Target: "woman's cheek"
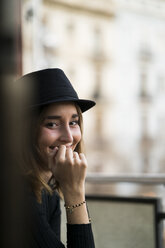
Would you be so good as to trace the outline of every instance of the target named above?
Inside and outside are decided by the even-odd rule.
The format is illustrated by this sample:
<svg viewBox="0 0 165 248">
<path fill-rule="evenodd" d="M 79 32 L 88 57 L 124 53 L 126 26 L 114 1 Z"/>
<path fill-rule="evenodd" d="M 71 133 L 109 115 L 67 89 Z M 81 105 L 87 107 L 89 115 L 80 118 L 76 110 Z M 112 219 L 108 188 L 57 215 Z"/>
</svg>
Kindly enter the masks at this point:
<svg viewBox="0 0 165 248">
<path fill-rule="evenodd" d="M 75 135 L 75 141 L 76 139 L 77 143 L 79 143 L 81 139 L 81 132 L 80 128 L 77 128 L 75 131 L 74 137 Z"/>
<path fill-rule="evenodd" d="M 51 144 L 54 143 L 57 138 L 53 131 L 48 129 L 44 129 L 42 130 L 41 130 L 39 142 L 39 146 L 42 151 L 44 150 L 47 154 L 48 152 L 48 150 L 49 146 L 53 145 Z"/>
<path fill-rule="evenodd" d="M 75 149 L 77 145 L 81 140 L 82 137 L 80 128 L 77 130 L 76 131 L 74 135 L 74 137 L 75 143 L 74 141 L 75 145 L 74 149 Z"/>
</svg>

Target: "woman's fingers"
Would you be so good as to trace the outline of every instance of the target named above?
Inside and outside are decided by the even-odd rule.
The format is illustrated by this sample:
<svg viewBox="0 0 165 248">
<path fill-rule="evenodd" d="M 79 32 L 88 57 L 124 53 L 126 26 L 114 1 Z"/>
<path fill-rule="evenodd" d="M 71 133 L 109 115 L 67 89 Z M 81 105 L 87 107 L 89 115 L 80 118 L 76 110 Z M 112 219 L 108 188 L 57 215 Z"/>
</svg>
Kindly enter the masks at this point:
<svg viewBox="0 0 165 248">
<path fill-rule="evenodd" d="M 64 145 L 60 145 L 58 151 L 58 152 L 56 156 L 56 161 L 59 161 L 57 162 L 63 163 L 65 161 L 66 153 L 66 146 Z"/>
<path fill-rule="evenodd" d="M 61 147 L 56 147 L 51 151 L 49 151 L 49 157 L 48 155 L 49 163 L 50 165 L 51 163 L 51 168 L 53 163 L 59 164 L 58 163 L 62 164 L 66 163 L 67 164 L 73 165 L 80 164 L 85 164 L 83 165 L 87 166 L 87 161 L 85 155 L 82 153 L 79 154 L 71 149 L 72 148 L 68 148 L 64 145 L 59 146 Z"/>
<path fill-rule="evenodd" d="M 79 164 L 81 162 L 80 159 L 79 154 L 77 152 L 73 152 L 73 156 L 74 162 Z"/>
<path fill-rule="evenodd" d="M 82 166 L 82 168 L 86 168 L 87 166 L 87 161 L 85 155 L 82 153 L 79 154 L 71 149 L 72 148 L 66 147 L 65 145 L 61 145 L 58 147 L 49 152 L 49 168 L 54 171 L 54 170 L 58 170 L 57 169 L 64 172 L 64 171 L 69 173 L 69 167 L 72 166 L 73 166 L 75 171 L 76 167 L 77 167 L 78 171 L 79 166 Z M 74 173 L 76 174 L 76 170 Z M 56 168 L 55 166 L 56 164 Z"/>
<path fill-rule="evenodd" d="M 56 147 L 52 150 L 49 150 L 48 153 L 48 166 L 50 170 L 54 164 L 55 160 L 54 159 L 57 154 L 58 150 L 58 147 Z"/>
<path fill-rule="evenodd" d="M 80 153 L 79 156 L 80 159 L 83 164 L 87 167 L 87 160 L 84 154 L 82 153 Z"/>
<path fill-rule="evenodd" d="M 71 148 L 67 148 L 66 151 L 66 159 L 68 162 L 68 163 L 72 165 L 73 163 L 73 150 Z"/>
</svg>

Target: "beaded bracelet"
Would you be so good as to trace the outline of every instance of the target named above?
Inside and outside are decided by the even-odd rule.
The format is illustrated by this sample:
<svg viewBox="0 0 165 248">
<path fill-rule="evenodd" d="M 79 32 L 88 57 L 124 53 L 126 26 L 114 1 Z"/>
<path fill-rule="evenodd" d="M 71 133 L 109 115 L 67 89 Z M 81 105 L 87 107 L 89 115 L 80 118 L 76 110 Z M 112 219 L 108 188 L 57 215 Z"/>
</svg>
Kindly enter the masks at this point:
<svg viewBox="0 0 165 248">
<path fill-rule="evenodd" d="M 72 213 L 74 209 L 75 208 L 79 207 L 86 203 L 86 201 L 85 201 L 81 202 L 81 203 L 70 206 L 66 206 L 66 204 L 64 204 L 64 206 L 66 209 L 66 211 L 69 211 L 67 212 Z"/>
</svg>

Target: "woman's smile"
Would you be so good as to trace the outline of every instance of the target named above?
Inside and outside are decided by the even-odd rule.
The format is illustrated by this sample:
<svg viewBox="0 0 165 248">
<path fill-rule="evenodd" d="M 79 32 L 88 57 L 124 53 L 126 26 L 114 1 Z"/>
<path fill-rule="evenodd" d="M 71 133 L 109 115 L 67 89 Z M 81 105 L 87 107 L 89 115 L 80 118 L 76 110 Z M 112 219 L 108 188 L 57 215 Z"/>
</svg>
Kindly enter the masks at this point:
<svg viewBox="0 0 165 248">
<path fill-rule="evenodd" d="M 70 148 L 74 151 L 81 138 L 81 132 L 79 124 L 79 116 L 76 108 L 74 104 L 74 103 L 67 102 L 65 103 L 54 103 L 47 107 L 44 113 L 42 123 L 40 127 L 38 144 L 41 152 L 44 156 L 48 156 L 47 155 L 50 150 L 54 150 L 57 146 L 58 149 L 60 145 L 64 145 L 68 148 Z"/>
</svg>

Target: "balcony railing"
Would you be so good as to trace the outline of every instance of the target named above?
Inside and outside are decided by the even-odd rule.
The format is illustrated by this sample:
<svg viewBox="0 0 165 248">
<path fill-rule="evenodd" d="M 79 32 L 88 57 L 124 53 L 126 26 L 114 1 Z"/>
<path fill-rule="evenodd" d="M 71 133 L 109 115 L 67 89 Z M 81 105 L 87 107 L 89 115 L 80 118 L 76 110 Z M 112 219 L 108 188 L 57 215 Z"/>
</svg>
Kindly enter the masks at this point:
<svg viewBox="0 0 165 248">
<path fill-rule="evenodd" d="M 152 184 L 156 185 L 161 184 L 165 185 L 165 174 L 135 174 L 137 175 L 127 174 L 110 175 L 99 173 L 91 173 L 87 175 L 86 182 L 93 183 L 97 183 L 101 184 L 108 183 L 126 183 L 145 184 Z"/>
</svg>

